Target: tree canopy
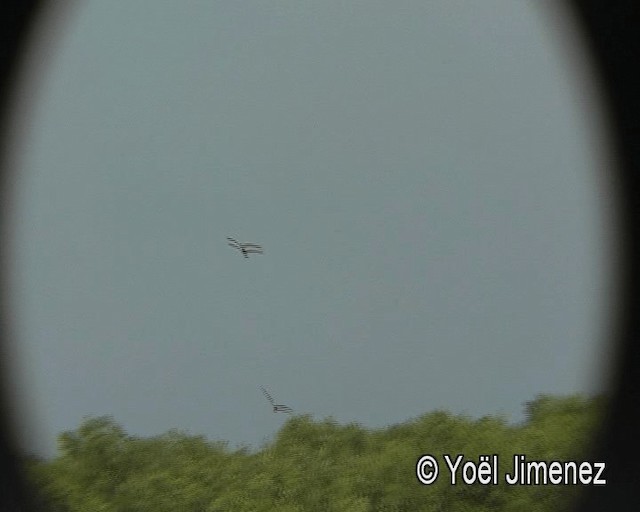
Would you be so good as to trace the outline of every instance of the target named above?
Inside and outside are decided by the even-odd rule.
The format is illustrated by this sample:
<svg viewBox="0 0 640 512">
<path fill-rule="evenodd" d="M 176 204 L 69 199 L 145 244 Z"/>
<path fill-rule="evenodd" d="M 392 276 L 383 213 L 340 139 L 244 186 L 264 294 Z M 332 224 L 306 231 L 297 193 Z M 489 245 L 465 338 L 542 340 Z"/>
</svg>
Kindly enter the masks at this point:
<svg viewBox="0 0 640 512">
<path fill-rule="evenodd" d="M 228 444 L 173 430 L 157 437 L 143 438 L 130 435 L 111 417 L 89 417 L 75 430 L 58 435 L 58 454 L 49 461 L 31 457 L 25 460 L 26 469 L 40 501 L 56 512 L 167 511 L 201 512 L 230 511 L 360 511 L 450 511 L 556 511 L 570 504 L 580 490 L 581 486 L 507 486 L 501 476 L 498 485 L 464 484 L 451 485 L 444 464 L 440 465 L 441 477 L 432 485 L 421 485 L 416 476 L 416 462 L 421 455 L 463 454 L 465 460 L 478 461 L 481 455 L 498 455 L 500 475 L 513 471 L 513 454 L 525 454 L 527 459 L 550 461 L 589 460 L 589 443 L 603 415 L 604 399 L 600 397 L 542 395 L 525 404 L 526 419 L 522 424 L 510 425 L 502 417 L 488 416 L 478 419 L 453 415 L 445 411 L 434 411 L 412 420 L 382 429 L 367 429 L 357 424 L 341 425 L 331 419 L 318 421 L 309 416 L 293 416 L 283 426 L 273 440 L 257 450 L 229 448 Z"/>
</svg>

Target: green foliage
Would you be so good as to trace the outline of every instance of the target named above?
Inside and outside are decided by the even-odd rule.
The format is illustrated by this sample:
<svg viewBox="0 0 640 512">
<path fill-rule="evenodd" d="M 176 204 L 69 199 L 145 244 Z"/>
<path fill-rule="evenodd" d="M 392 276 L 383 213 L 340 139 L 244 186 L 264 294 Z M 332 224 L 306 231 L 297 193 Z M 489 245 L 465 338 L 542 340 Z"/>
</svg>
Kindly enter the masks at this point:
<svg viewBox="0 0 640 512">
<path fill-rule="evenodd" d="M 247 449 L 231 451 L 226 444 L 175 431 L 151 438 L 132 437 L 110 417 L 87 418 L 77 430 L 60 434 L 58 455 L 52 460 L 29 459 L 25 464 L 38 493 L 54 512 L 149 511 L 213 512 L 218 511 L 341 511 L 358 512 L 381 511 L 526 511 L 547 512 L 571 503 L 580 486 L 506 486 L 502 476 L 513 469 L 513 454 L 525 454 L 529 460 L 580 460 L 587 453 L 589 441 L 603 413 L 604 399 L 578 396 L 560 397 L 542 395 L 525 405 L 527 420 L 521 425 L 509 425 L 503 418 L 488 416 L 477 420 L 440 411 L 431 412 L 408 422 L 373 431 L 355 424 L 341 425 L 331 419 L 316 422 L 309 416 L 293 416 L 281 429 L 273 442 L 254 452 Z M 465 460 L 478 462 L 480 455 L 499 455 L 501 485 L 449 485 L 447 469 L 441 464 L 441 478 L 430 487 L 419 484 L 415 472 L 416 461 L 424 452 L 435 456 L 464 454 Z"/>
</svg>

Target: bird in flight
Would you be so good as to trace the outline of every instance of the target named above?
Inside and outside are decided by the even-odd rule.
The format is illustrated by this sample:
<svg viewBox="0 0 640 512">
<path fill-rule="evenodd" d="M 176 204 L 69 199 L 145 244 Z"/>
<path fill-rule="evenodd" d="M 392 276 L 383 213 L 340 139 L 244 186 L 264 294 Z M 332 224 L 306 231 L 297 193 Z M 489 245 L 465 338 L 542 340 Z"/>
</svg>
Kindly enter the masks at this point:
<svg viewBox="0 0 640 512">
<path fill-rule="evenodd" d="M 243 254 L 245 258 L 249 258 L 248 254 L 252 253 L 259 254 L 263 254 L 263 250 L 261 246 L 257 244 L 249 243 L 242 243 L 230 237 L 227 237 L 228 245 L 238 250 Z"/>
<path fill-rule="evenodd" d="M 275 404 L 275 401 L 263 386 L 260 386 L 260 388 L 267 399 L 273 407 L 273 412 L 275 413 L 277 412 L 292 413 L 293 411 L 289 406 L 281 404 Z"/>
</svg>

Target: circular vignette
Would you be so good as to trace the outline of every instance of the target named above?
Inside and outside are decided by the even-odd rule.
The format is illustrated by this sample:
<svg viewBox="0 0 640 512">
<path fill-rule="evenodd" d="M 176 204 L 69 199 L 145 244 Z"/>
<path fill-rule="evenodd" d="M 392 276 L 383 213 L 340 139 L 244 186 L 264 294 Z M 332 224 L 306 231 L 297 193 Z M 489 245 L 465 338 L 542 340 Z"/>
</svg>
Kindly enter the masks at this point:
<svg viewBox="0 0 640 512">
<path fill-rule="evenodd" d="M 576 510 L 595 511 L 640 503 L 640 470 L 638 464 L 636 436 L 640 429 L 640 418 L 634 413 L 640 397 L 640 345 L 636 341 L 640 332 L 640 317 L 637 313 L 640 290 L 640 272 L 634 262 L 640 261 L 640 199 L 639 195 L 640 157 L 640 101 L 636 92 L 640 90 L 640 78 L 633 72 L 640 57 L 640 34 L 634 28 L 640 26 L 640 11 L 635 0 L 620 0 L 614 3 L 597 0 L 572 0 L 571 6 L 596 72 L 607 112 L 608 130 L 612 139 L 616 165 L 612 171 L 616 178 L 619 229 L 623 236 L 619 243 L 620 267 L 617 274 L 619 296 L 613 335 L 617 351 L 610 407 L 602 430 L 593 443 L 593 460 L 604 460 L 607 464 L 607 485 L 603 487 L 588 487 Z M 6 282 L 6 253 L 4 241 L 7 237 L 8 176 L 11 172 L 7 164 L 11 100 L 18 83 L 19 72 L 35 22 L 42 16 L 46 0 L 5 0 L 0 19 L 0 124 L 0 346 L 0 510 L 37 510 L 20 470 L 14 427 L 9 415 L 12 410 L 7 392 L 9 374 L 4 350 L 12 332 L 9 322 L 9 300 Z"/>
</svg>

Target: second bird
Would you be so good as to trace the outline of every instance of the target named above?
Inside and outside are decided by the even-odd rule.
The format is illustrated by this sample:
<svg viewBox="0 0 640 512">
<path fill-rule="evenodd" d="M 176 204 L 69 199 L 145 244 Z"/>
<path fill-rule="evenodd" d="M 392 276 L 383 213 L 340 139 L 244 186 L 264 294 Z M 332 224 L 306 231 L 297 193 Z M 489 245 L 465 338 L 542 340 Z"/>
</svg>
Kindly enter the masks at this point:
<svg viewBox="0 0 640 512">
<path fill-rule="evenodd" d="M 250 253 L 263 254 L 263 250 L 261 246 L 257 244 L 251 243 L 242 243 L 230 237 L 227 237 L 228 245 L 238 250 L 242 253 L 245 258 L 248 258 Z"/>
</svg>

